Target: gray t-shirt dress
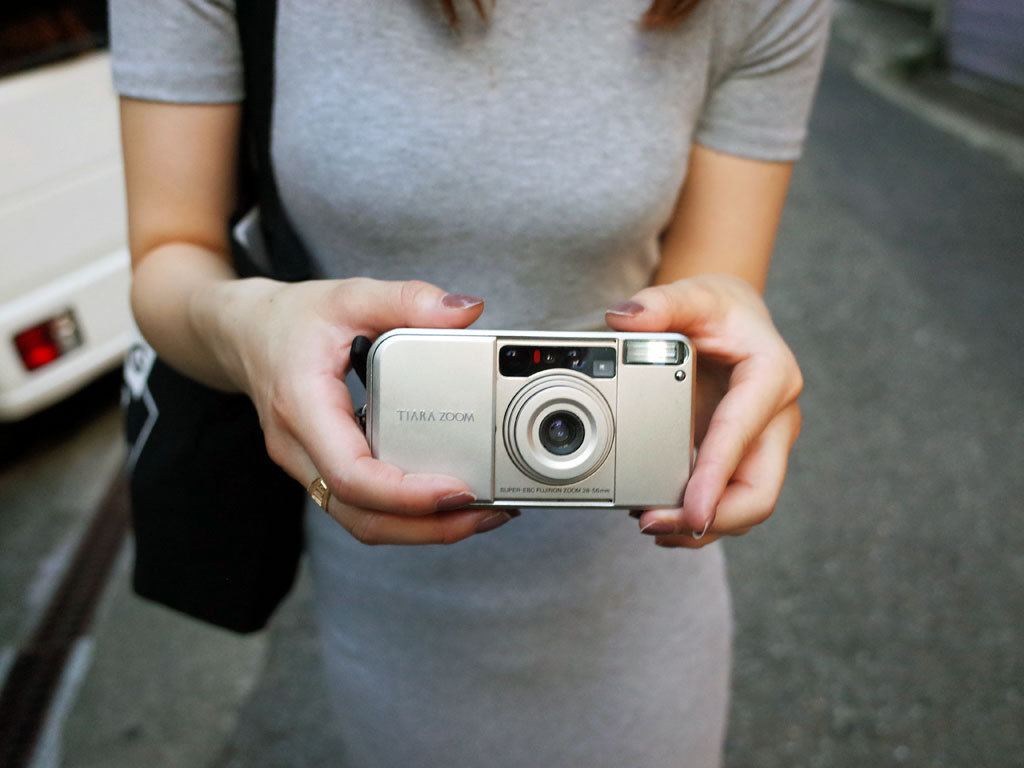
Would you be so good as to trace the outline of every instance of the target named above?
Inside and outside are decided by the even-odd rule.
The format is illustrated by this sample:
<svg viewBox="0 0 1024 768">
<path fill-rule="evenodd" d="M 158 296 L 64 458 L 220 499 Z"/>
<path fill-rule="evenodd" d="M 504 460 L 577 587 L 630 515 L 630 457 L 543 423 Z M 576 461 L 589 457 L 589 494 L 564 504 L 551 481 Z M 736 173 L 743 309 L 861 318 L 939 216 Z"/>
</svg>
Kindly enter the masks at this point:
<svg viewBox="0 0 1024 768">
<path fill-rule="evenodd" d="M 584 329 L 602 328 L 604 309 L 648 283 L 658 258 L 658 240 L 684 179 L 691 142 L 754 159 L 788 161 L 798 158 L 827 35 L 828 0 L 702 0 L 688 21 L 671 30 L 643 31 L 638 25 L 646 0 L 499 0 L 486 24 L 464 3 L 460 31 L 448 28 L 434 0 L 279 0 L 272 152 L 282 201 L 325 277 L 417 278 L 488 301 L 478 327 Z M 308 551 L 316 588 L 328 690 L 337 706 L 322 722 L 344 736 L 344 768 L 713 766 L 720 764 L 728 701 L 731 619 L 722 552 L 717 543 L 699 551 L 661 550 L 622 512 L 531 509 L 498 530 L 449 547 L 364 547 L 313 506 L 307 514 Z M 181 103 L 231 102 L 244 98 L 232 0 L 111 0 L 114 83 L 123 96 Z"/>
</svg>

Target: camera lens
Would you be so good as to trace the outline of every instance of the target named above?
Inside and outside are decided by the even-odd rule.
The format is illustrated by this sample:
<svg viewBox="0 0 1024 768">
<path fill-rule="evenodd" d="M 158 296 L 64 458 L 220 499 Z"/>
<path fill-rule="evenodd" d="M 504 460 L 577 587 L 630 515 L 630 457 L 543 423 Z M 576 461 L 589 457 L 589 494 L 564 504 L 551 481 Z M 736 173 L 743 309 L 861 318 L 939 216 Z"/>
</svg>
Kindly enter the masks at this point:
<svg viewBox="0 0 1024 768">
<path fill-rule="evenodd" d="M 555 370 L 535 377 L 521 388 L 510 401 L 504 416 L 502 429 L 505 447 L 515 467 L 530 478 L 546 485 L 564 485 L 579 482 L 595 473 L 605 464 L 614 442 L 615 421 L 604 395 L 581 376 Z"/>
<path fill-rule="evenodd" d="M 539 434 L 540 442 L 546 450 L 555 455 L 569 455 L 579 449 L 584 439 L 584 427 L 577 415 L 564 411 L 559 411 L 546 416 L 540 426 Z"/>
</svg>

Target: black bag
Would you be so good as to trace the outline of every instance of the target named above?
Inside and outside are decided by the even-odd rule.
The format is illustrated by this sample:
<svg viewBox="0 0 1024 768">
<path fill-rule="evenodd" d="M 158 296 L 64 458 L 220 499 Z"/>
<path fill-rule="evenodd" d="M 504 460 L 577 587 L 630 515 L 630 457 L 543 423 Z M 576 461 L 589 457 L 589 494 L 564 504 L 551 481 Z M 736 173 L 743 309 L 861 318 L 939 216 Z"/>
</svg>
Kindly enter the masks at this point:
<svg viewBox="0 0 1024 768">
<path fill-rule="evenodd" d="M 129 401 L 125 427 L 138 437 L 131 448 L 138 453 L 131 473 L 130 489 L 135 548 L 133 587 L 138 594 L 197 618 L 239 632 L 251 632 L 263 627 L 294 581 L 302 545 L 301 513 L 304 495 L 303 488 L 269 460 L 255 410 L 247 398 L 210 389 L 176 372 L 143 348 L 135 348 L 126 364 L 126 379 L 149 364 L 143 397 Z"/>
<path fill-rule="evenodd" d="M 126 415 L 135 552 L 133 587 L 138 594 L 205 621 L 242 633 L 261 629 L 294 582 L 302 545 L 302 512 L 305 490 L 268 459 L 255 408 L 246 396 L 212 390 L 167 366 L 146 346 L 131 349 L 125 364 Z M 261 274 L 289 282 L 310 278 L 311 260 L 281 207 L 270 163 L 270 140 L 276 0 L 239 0 L 236 6 L 245 72 L 246 100 L 244 104 L 238 206 L 230 227 L 256 203 L 270 268 L 258 267 L 232 236 L 233 259 L 240 277 Z"/>
</svg>

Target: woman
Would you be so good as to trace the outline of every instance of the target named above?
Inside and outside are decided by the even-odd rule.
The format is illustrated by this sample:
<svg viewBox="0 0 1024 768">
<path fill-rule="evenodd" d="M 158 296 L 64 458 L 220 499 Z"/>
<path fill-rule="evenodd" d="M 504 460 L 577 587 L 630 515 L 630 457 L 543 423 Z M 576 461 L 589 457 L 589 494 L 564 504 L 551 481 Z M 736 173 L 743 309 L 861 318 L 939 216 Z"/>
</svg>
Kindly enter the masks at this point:
<svg viewBox="0 0 1024 768">
<path fill-rule="evenodd" d="M 325 723 L 343 734 L 345 766 L 623 766 L 718 765 L 725 726 L 731 620 L 719 537 L 745 533 L 772 513 L 799 424 L 800 371 L 760 299 L 791 167 L 799 152 L 827 32 L 826 0 L 702 0 L 691 4 L 634 0 L 506 0 L 479 18 L 467 7 L 416 0 L 280 0 L 277 19 L 272 152 L 281 199 L 324 279 L 297 284 L 238 278 L 231 269 L 224 223 L 232 206 L 242 84 L 231 0 L 113 2 L 114 81 L 120 92 L 134 277 L 132 296 L 139 327 L 164 359 L 208 385 L 248 393 L 260 413 L 271 457 L 306 487 L 325 481 L 329 517 L 310 501 L 306 525 L 329 687 L 339 712 Z M 400 326 L 463 327 L 588 329 L 682 332 L 694 341 L 700 358 L 699 455 L 681 508 L 642 511 L 637 536 L 619 515 L 597 511 L 531 510 L 499 533 L 488 533 L 512 519 L 508 512 L 464 508 L 473 498 L 457 478 L 406 474 L 369 456 L 344 379 L 350 340 Z M 368 547 L 364 544 L 443 544 L 455 547 Z M 241 234 L 259 248 L 252 226 Z"/>
</svg>

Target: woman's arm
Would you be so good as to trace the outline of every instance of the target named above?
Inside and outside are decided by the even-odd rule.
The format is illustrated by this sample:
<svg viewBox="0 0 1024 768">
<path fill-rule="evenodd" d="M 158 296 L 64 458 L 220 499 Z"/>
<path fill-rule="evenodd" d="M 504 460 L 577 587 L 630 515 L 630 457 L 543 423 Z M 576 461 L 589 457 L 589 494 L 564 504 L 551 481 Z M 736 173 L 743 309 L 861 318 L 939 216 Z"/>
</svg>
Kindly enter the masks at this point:
<svg viewBox="0 0 1024 768">
<path fill-rule="evenodd" d="M 653 283 L 658 285 L 697 275 L 719 273 L 740 277 L 763 293 L 774 242 L 792 170 L 792 163 L 757 161 L 720 153 L 695 143 L 691 151 L 687 179 L 682 189 L 671 221 L 663 235 L 660 260 Z"/>
<path fill-rule="evenodd" d="M 233 204 L 240 108 L 235 104 L 185 106 L 122 99 L 122 132 L 133 270 L 132 304 L 140 329 L 160 355 L 174 367 L 216 388 L 246 392 L 257 407 L 271 457 L 304 486 L 322 475 L 332 494 L 330 513 L 359 540 L 368 543 L 447 543 L 508 521 L 509 513 L 480 510 L 454 511 L 473 501 L 464 483 L 451 477 L 409 474 L 373 458 L 355 419 L 344 377 L 349 365 L 348 350 L 355 335 L 375 336 L 395 326 L 465 327 L 482 312 L 482 300 L 450 294 L 426 283 L 365 280 L 327 280 L 290 284 L 263 279 L 238 279 L 230 265 L 227 222 Z"/>
<path fill-rule="evenodd" d="M 649 510 L 640 517 L 641 529 L 666 546 L 701 546 L 725 534 L 742 534 L 771 515 L 782 486 L 789 453 L 800 429 L 800 412 L 796 401 L 803 384 L 794 357 L 775 329 L 761 298 L 792 165 L 737 158 L 694 144 L 688 174 L 673 217 L 663 237 L 662 256 L 652 287 L 642 290 L 630 300 L 611 308 L 607 317 L 610 327 L 630 331 L 676 331 L 689 335 L 698 352 L 696 432 L 700 450 L 680 510 Z"/>
<path fill-rule="evenodd" d="M 193 299 L 210 286 L 235 277 L 230 261 L 226 222 L 232 210 L 240 112 L 238 104 L 177 105 L 121 99 L 121 118 L 130 246 L 133 267 L 132 308 L 140 330 L 162 357 L 175 367 L 209 385 L 228 390 L 239 390 L 241 386 L 209 350 L 210 339 L 200 332 L 190 313 Z"/>
</svg>

